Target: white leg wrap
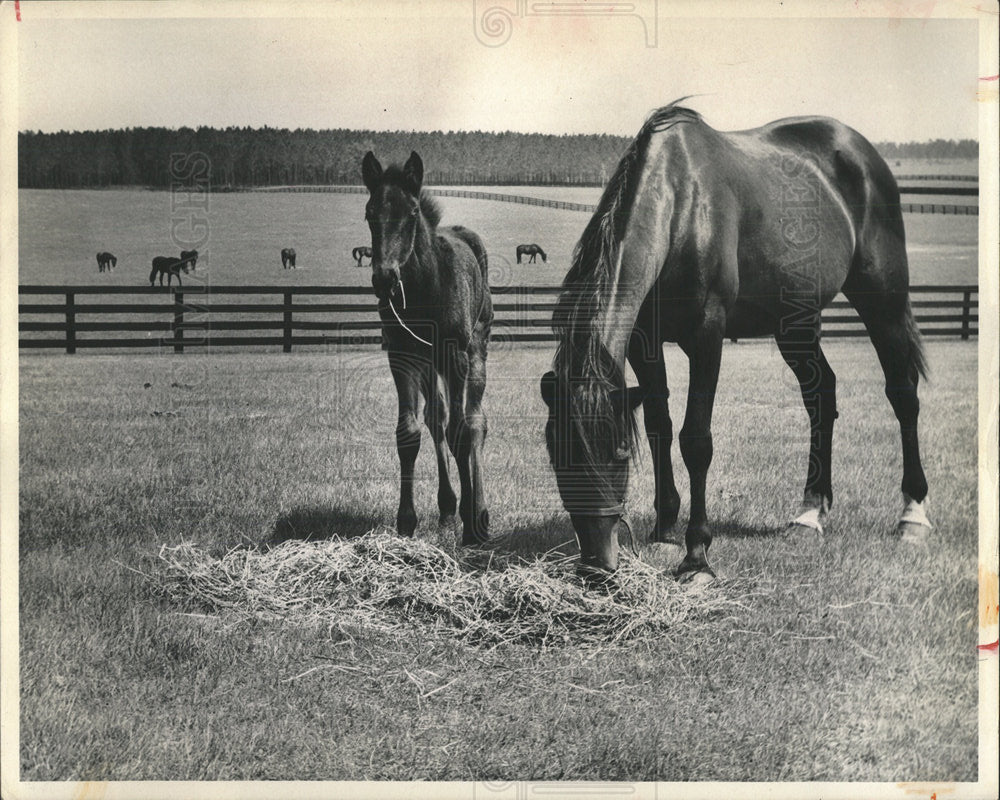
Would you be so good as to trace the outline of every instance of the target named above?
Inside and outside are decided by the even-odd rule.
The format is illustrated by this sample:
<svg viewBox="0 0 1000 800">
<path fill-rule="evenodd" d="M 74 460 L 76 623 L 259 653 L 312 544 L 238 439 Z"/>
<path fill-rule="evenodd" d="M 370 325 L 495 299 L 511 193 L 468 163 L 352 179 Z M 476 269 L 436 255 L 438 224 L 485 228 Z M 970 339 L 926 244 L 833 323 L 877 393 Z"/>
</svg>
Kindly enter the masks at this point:
<svg viewBox="0 0 1000 800">
<path fill-rule="evenodd" d="M 821 533 L 823 532 L 823 526 L 820 520 L 821 508 L 812 507 L 804 509 L 796 518 L 792 520 L 791 525 L 798 525 L 814 529 Z"/>
<path fill-rule="evenodd" d="M 909 497 L 904 492 L 903 496 L 904 504 L 904 509 L 899 519 L 899 524 L 907 523 L 924 526 L 929 529 L 933 528 L 926 514 L 924 506 L 927 501 L 919 502 Z"/>
</svg>

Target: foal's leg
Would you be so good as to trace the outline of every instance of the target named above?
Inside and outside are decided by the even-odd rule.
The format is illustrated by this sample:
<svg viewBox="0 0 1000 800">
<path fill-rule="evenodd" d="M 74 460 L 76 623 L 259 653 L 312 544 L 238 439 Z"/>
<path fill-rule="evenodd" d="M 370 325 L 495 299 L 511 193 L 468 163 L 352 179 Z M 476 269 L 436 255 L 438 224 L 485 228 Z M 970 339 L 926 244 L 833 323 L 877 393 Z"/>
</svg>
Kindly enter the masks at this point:
<svg viewBox="0 0 1000 800">
<path fill-rule="evenodd" d="M 799 515 L 790 523 L 790 531 L 796 533 L 815 531 L 822 533 L 826 515 L 830 509 L 833 501 L 831 467 L 832 440 L 834 421 L 838 415 L 836 407 L 836 377 L 821 349 L 819 335 L 819 308 L 816 308 L 815 326 L 796 327 L 777 334 L 776 339 L 781 354 L 797 378 L 810 423 L 810 446 L 808 467 L 802 504 Z"/>
<path fill-rule="evenodd" d="M 483 448 L 488 429 L 486 417 L 482 409 L 482 401 L 486 384 L 485 347 L 474 346 L 469 359 L 469 373 L 466 385 L 466 403 L 465 428 L 468 438 L 470 474 L 472 486 L 472 506 L 470 516 L 472 523 L 471 537 L 463 532 L 463 544 L 473 544 L 488 541 L 489 515 L 485 500 L 482 474 L 483 470 Z"/>
<path fill-rule="evenodd" d="M 676 570 L 677 577 L 701 573 L 714 577 L 714 573 L 708 563 L 707 554 L 712 538 L 707 522 L 706 501 L 706 488 L 707 474 L 713 455 L 711 421 L 720 366 L 725 320 L 725 310 L 710 300 L 705 310 L 705 318 L 700 327 L 680 342 L 689 359 L 689 388 L 684 422 L 678 438 L 681 452 L 690 477 L 691 504 L 690 517 L 685 537 L 687 554 Z"/>
<path fill-rule="evenodd" d="M 680 509 L 680 497 L 676 488 L 672 467 L 671 449 L 673 437 L 673 430 L 668 407 L 669 394 L 662 345 L 657 342 L 647 341 L 646 335 L 634 330 L 628 346 L 628 359 L 640 385 L 645 391 L 643 402 L 645 429 L 652 457 L 655 481 L 654 507 L 656 512 L 656 521 L 649 538 L 651 542 L 671 543 L 680 547 L 681 542 L 673 530 Z"/>
<path fill-rule="evenodd" d="M 420 429 L 417 419 L 419 404 L 421 373 L 426 367 L 409 356 L 390 350 L 388 354 L 391 372 L 396 386 L 398 401 L 398 415 L 396 431 L 396 443 L 400 466 L 400 497 L 397 515 L 397 533 L 406 536 L 413 536 L 418 521 L 413 501 L 413 484 L 414 466 L 420 446 Z"/>
<path fill-rule="evenodd" d="M 456 459 L 461 487 L 459 513 L 463 523 L 463 546 L 483 542 L 488 538 L 489 516 L 484 504 L 481 474 L 481 449 L 486 433 L 486 420 L 480 407 L 485 385 L 485 360 L 479 353 L 451 353 L 448 365 L 447 376 L 450 406 L 447 433 L 449 444 Z"/>
<path fill-rule="evenodd" d="M 439 523 L 443 525 L 449 523 L 456 513 L 457 500 L 450 482 L 445 443 L 446 435 L 447 405 L 439 384 L 437 372 L 430 366 L 425 373 L 424 395 L 426 400 L 424 418 L 434 444 L 437 462 L 439 483 L 438 491 Z"/>
</svg>

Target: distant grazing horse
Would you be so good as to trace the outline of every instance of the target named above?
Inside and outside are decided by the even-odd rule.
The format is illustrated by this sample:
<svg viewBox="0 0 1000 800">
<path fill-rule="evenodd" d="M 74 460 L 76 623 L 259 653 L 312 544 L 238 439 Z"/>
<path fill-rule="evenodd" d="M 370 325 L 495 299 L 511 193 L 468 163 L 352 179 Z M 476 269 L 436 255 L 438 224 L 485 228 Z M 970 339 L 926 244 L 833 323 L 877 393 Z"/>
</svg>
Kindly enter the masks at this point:
<svg viewBox="0 0 1000 800">
<path fill-rule="evenodd" d="M 296 268 L 296 251 L 292 248 L 286 248 L 281 250 L 281 257 L 283 269 Z"/>
<path fill-rule="evenodd" d="M 547 261 L 546 253 L 538 244 L 528 244 L 524 245 L 517 245 L 516 252 L 517 263 L 520 265 L 522 256 L 526 255 L 530 256 L 527 263 L 536 263 L 536 256 L 541 255 L 543 263 Z"/>
<path fill-rule="evenodd" d="M 97 253 L 96 257 L 99 269 L 99 272 L 111 271 L 117 265 L 117 260 L 115 256 L 109 252 L 104 251 Z"/>
<path fill-rule="evenodd" d="M 372 259 L 372 248 L 364 246 L 356 247 L 352 250 L 352 257 L 357 261 L 357 267 L 362 267 L 362 259 L 365 258 Z"/>
<path fill-rule="evenodd" d="M 168 286 L 171 285 L 172 279 L 176 275 L 179 285 L 182 285 L 180 274 L 182 270 L 186 275 L 193 267 L 193 263 L 197 258 L 197 251 L 189 251 L 188 256 L 184 258 L 162 257 L 164 256 L 155 257 L 152 261 L 152 268 L 149 278 L 151 286 L 155 284 L 155 278 L 159 273 L 159 283 L 162 287 L 164 274 L 168 275 Z"/>
<path fill-rule="evenodd" d="M 372 235 L 372 283 L 376 294 L 390 368 L 398 395 L 397 447 L 401 471 L 400 499 L 397 516 L 397 531 L 411 537 L 418 523 L 413 501 L 414 465 L 421 439 L 417 417 L 422 396 L 425 400 L 424 419 L 435 445 L 439 480 L 437 499 L 442 524 L 454 515 L 457 501 L 449 480 L 444 443 L 445 439 L 456 459 L 461 485 L 461 500 L 458 507 L 463 525 L 463 545 L 486 541 L 490 516 L 485 504 L 481 468 L 487 425 L 481 406 L 486 380 L 486 359 L 493 312 L 488 282 L 486 249 L 478 235 L 462 226 L 438 228 L 441 212 L 434 199 L 422 191 L 423 165 L 419 156 L 413 152 L 403 167 L 391 166 L 384 170 L 370 150 L 362 161 L 362 177 L 370 194 L 365 213 Z"/>
<path fill-rule="evenodd" d="M 655 541 L 671 543 L 680 505 L 670 458 L 672 436 L 662 342 L 679 342 L 690 364 L 687 410 L 678 440 L 691 485 L 690 516 L 685 535 L 686 554 L 675 573 L 707 582 L 713 574 L 706 555 L 712 539 L 706 516 L 706 479 L 712 456 L 711 421 L 724 337 L 774 336 L 781 354 L 798 380 L 810 423 L 810 451 L 802 506 L 790 531 L 820 531 L 832 504 L 831 456 L 836 380 L 820 346 L 820 311 L 842 291 L 863 319 L 885 375 L 885 392 L 901 427 L 904 507 L 896 528 L 906 541 L 924 536 L 930 527 L 923 505 L 928 489 L 919 454 L 917 383 L 927 370 L 921 339 L 911 311 L 904 229 L 897 185 L 887 165 L 866 138 L 829 117 L 801 117 L 781 120 L 753 130 L 721 134 L 708 126 L 696 112 L 672 104 L 653 113 L 624 154 L 578 244 L 552 319 L 558 339 L 553 371 L 542 377 L 542 395 L 549 407 L 546 441 L 561 497 L 580 540 L 582 574 L 600 581 L 616 568 L 630 453 L 637 433 L 632 411 L 641 401 L 655 472 Z M 640 387 L 625 389 L 624 364 L 629 360 Z"/>
<path fill-rule="evenodd" d="M 181 251 L 180 258 L 183 260 L 189 260 L 190 264 L 191 270 L 195 270 L 198 257 L 198 251 L 194 250 L 189 251 Z"/>
</svg>

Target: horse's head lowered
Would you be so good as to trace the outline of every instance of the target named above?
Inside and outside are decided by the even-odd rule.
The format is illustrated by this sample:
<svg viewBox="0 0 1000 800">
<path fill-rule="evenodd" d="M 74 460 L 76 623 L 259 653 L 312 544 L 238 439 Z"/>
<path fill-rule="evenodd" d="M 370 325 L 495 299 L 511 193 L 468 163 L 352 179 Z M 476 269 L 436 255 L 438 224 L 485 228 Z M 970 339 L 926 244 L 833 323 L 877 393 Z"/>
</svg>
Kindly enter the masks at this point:
<svg viewBox="0 0 1000 800">
<path fill-rule="evenodd" d="M 372 236 L 372 283 L 377 296 L 385 302 L 401 279 L 401 270 L 413 253 L 420 222 L 421 206 L 420 199 L 423 174 L 423 164 L 419 155 L 413 151 L 402 169 L 390 166 L 385 172 L 373 153 L 369 150 L 362 161 L 362 177 L 370 195 L 364 214 Z"/>
<path fill-rule="evenodd" d="M 563 381 L 550 371 L 541 379 L 541 392 L 550 412 L 545 429 L 546 444 L 562 501 L 571 518 L 581 549 L 580 573 L 589 578 L 606 576 L 617 568 L 619 550 L 617 533 L 624 514 L 624 504 L 628 481 L 629 460 L 635 432 L 633 412 L 642 399 L 641 391 L 635 388 L 612 389 L 592 382 Z"/>
</svg>

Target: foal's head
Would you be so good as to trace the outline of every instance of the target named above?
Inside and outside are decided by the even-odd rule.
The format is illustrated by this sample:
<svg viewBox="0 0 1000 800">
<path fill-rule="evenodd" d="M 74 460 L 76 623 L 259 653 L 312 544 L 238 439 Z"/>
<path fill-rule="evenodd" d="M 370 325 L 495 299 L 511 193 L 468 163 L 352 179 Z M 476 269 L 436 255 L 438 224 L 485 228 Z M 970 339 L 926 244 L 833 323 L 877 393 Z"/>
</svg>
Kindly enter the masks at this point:
<svg viewBox="0 0 1000 800">
<path fill-rule="evenodd" d="M 370 195 L 364 214 L 372 235 L 372 284 L 378 297 L 385 301 L 400 280 L 401 268 L 412 257 L 420 224 L 423 164 L 419 155 L 413 151 L 402 168 L 391 166 L 385 170 L 370 150 L 362 161 L 362 176 Z"/>
</svg>

